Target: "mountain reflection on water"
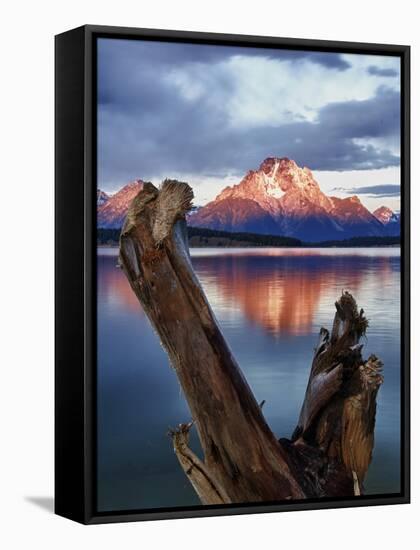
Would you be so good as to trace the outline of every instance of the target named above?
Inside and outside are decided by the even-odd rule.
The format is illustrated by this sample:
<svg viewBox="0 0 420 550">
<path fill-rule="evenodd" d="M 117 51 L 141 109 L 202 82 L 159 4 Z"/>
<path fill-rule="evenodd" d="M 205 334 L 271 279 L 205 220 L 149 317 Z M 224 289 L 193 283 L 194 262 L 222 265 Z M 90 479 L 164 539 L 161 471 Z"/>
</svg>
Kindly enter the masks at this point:
<svg viewBox="0 0 420 550">
<path fill-rule="evenodd" d="M 264 413 L 274 432 L 280 436 L 289 436 L 295 426 L 305 389 L 314 346 L 321 325 L 330 329 L 334 313 L 334 302 L 344 289 L 350 291 L 364 309 L 370 324 L 365 344 L 365 356 L 375 352 L 384 362 L 385 382 L 379 393 L 375 451 L 366 486 L 371 494 L 399 491 L 399 457 L 400 319 L 399 304 L 400 282 L 400 257 L 398 248 L 379 249 L 192 249 L 191 253 L 194 267 L 225 335 L 258 400 L 266 400 Z M 166 434 L 168 427 L 190 419 L 189 412 L 174 372 L 169 367 L 167 357 L 122 272 L 118 267 L 115 249 L 99 249 L 98 260 L 98 496 L 101 510 L 190 505 L 199 503 L 177 462 Z"/>
</svg>

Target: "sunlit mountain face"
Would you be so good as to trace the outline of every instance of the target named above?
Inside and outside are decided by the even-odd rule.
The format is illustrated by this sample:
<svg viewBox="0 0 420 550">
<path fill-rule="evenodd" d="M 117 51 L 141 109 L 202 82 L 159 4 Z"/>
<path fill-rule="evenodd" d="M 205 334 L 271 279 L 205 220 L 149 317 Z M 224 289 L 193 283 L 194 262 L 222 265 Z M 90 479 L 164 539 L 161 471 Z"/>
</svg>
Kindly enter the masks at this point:
<svg viewBox="0 0 420 550">
<path fill-rule="evenodd" d="M 264 160 L 259 169 L 249 171 L 238 185 L 225 188 L 215 199 L 190 217 L 189 223 L 194 226 L 205 227 L 218 230 L 241 231 L 296 237 L 304 241 L 313 242 L 331 239 L 344 239 L 359 236 L 388 236 L 386 225 L 366 208 L 356 195 L 345 199 L 329 196 L 322 192 L 310 169 L 306 167 L 301 168 L 292 160 L 285 158 L 275 158 L 271 157 Z"/>
<path fill-rule="evenodd" d="M 143 187 L 143 180 L 138 179 L 125 186 L 116 193 L 101 203 L 99 203 L 99 193 L 103 193 L 102 191 L 98 191 L 97 226 L 101 228 L 118 229 L 122 227 L 129 205 L 133 199 Z"/>
<path fill-rule="evenodd" d="M 238 184 L 226 187 L 213 201 L 192 212 L 188 218 L 189 225 L 217 230 L 236 232 L 241 231 L 264 234 L 294 237 L 307 242 L 315 242 L 325 240 L 342 240 L 359 236 L 387 236 L 399 234 L 399 216 L 386 207 L 382 207 L 372 213 L 367 209 L 356 195 L 346 198 L 340 198 L 326 195 L 320 188 L 310 169 L 306 167 L 299 167 L 292 159 L 269 157 L 263 161 L 257 170 L 250 170 Z M 122 226 L 130 202 L 143 186 L 143 181 L 139 179 L 125 186 L 112 196 L 98 197 L 98 227 L 117 229 Z"/>
<path fill-rule="evenodd" d="M 389 235 L 399 235 L 401 222 L 400 217 L 400 213 L 393 212 L 391 209 L 385 206 L 381 206 L 372 213 L 384 226 L 386 228 Z"/>
</svg>

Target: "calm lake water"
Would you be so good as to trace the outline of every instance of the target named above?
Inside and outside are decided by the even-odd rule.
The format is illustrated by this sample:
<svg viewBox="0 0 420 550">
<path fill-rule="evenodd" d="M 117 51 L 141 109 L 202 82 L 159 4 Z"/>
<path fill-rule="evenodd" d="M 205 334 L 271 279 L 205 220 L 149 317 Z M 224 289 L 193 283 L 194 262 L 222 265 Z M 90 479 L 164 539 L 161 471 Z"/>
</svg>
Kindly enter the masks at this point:
<svg viewBox="0 0 420 550">
<path fill-rule="evenodd" d="M 289 437 L 295 428 L 306 386 L 313 353 L 320 327 L 325 326 L 330 329 L 335 309 L 334 303 L 344 289 L 352 292 L 370 322 L 364 350 L 365 357 L 374 352 L 383 360 L 385 381 L 379 392 L 374 456 L 365 486 L 369 494 L 400 492 L 400 252 L 398 248 L 358 249 L 260 249 L 192 249 L 193 264 L 225 335 L 259 402 L 265 399 L 264 412 L 269 425 L 278 436 Z M 191 418 L 177 379 L 157 338 L 117 263 L 117 251 L 113 249 L 98 249 L 98 503 L 100 511 L 197 505 L 199 502 L 178 463 L 167 435 L 168 428 Z M 197 437 L 193 434 L 193 446 L 198 451 Z"/>
</svg>

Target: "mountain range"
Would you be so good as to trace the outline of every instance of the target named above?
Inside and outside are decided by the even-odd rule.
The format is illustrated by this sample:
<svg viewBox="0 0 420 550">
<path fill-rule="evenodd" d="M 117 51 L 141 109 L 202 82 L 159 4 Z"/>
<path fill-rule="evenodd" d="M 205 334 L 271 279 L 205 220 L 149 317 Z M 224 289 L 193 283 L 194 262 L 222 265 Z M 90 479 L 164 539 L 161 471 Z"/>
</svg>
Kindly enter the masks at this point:
<svg viewBox="0 0 420 550">
<path fill-rule="evenodd" d="M 246 232 L 293 237 L 309 242 L 313 242 L 335 239 L 339 240 L 360 236 L 394 236 L 400 233 L 400 216 L 384 205 L 371 213 L 355 195 L 344 199 L 326 195 L 321 190 L 309 168 L 301 168 L 291 159 L 270 157 L 265 159 L 257 170 L 250 170 L 237 185 L 225 187 L 214 200 L 190 213 L 187 221 L 190 226 L 233 232 Z M 99 228 L 117 229 L 122 226 L 129 203 L 142 188 L 144 182 L 139 179 L 125 186 L 111 197 L 98 189 L 98 213 L 97 224 Z"/>
<path fill-rule="evenodd" d="M 140 178 L 126 185 L 117 192 L 111 196 L 98 189 L 97 194 L 97 228 L 118 229 L 122 227 L 129 205 L 133 199 L 143 187 L 144 182 Z"/>
</svg>

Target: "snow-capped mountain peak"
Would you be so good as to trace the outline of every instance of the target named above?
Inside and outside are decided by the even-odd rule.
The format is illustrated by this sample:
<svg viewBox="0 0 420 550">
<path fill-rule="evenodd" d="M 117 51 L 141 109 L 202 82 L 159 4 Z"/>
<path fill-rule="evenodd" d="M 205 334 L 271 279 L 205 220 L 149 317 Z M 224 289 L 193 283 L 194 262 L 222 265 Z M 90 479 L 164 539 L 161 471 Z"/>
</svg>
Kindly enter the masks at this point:
<svg viewBox="0 0 420 550">
<path fill-rule="evenodd" d="M 246 231 L 291 236 L 311 241 L 358 236 L 380 236 L 384 234 L 383 226 L 369 210 L 363 205 L 358 197 L 354 196 L 343 199 L 327 196 L 321 189 L 309 168 L 298 166 L 296 162 L 285 157 L 267 157 L 256 170 L 250 170 L 237 185 L 227 187 L 221 191 L 215 200 L 202 207 L 190 220 L 191 225 L 230 231 Z"/>
</svg>

